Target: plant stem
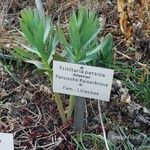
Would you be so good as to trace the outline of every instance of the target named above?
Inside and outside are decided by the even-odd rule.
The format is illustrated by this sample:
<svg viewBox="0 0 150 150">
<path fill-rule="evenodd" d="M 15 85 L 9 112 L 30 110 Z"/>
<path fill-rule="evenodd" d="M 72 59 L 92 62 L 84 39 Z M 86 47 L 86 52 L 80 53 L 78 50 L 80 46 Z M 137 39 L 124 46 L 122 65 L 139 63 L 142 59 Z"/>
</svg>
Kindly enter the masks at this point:
<svg viewBox="0 0 150 150">
<path fill-rule="evenodd" d="M 69 101 L 69 105 L 67 113 L 67 119 L 68 121 L 71 117 L 73 112 L 74 106 L 75 97 L 72 95 L 70 95 Z"/>
<path fill-rule="evenodd" d="M 65 123 L 66 122 L 66 118 L 64 108 L 62 102 L 62 100 L 60 94 L 56 93 L 53 94 L 54 98 L 54 99 L 57 105 L 59 113 L 61 117 L 62 123 Z M 44 64 L 46 69 L 47 69 L 48 76 L 51 83 L 52 84 L 53 75 L 52 71 L 49 66 L 49 64 L 45 62 Z"/>
<path fill-rule="evenodd" d="M 56 93 L 54 93 L 55 101 L 57 105 L 59 112 L 59 113 L 61 117 L 62 122 L 65 123 L 66 122 L 66 118 L 64 108 L 62 102 L 62 100 L 60 94 Z"/>
</svg>

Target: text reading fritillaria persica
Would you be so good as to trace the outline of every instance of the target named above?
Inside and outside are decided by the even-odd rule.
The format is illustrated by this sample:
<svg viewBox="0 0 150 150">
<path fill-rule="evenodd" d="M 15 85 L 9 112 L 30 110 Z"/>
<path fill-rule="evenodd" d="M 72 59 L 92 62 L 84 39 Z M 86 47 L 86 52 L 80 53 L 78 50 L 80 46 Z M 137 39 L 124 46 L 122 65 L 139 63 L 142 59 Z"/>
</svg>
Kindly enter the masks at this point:
<svg viewBox="0 0 150 150">
<path fill-rule="evenodd" d="M 90 66 L 77 64 L 62 62 L 58 61 L 54 61 L 53 64 L 53 91 L 58 93 L 62 93 L 72 95 L 84 97 L 89 98 L 97 99 L 107 101 L 109 101 L 111 88 L 113 77 L 114 70 L 97 67 Z"/>
</svg>

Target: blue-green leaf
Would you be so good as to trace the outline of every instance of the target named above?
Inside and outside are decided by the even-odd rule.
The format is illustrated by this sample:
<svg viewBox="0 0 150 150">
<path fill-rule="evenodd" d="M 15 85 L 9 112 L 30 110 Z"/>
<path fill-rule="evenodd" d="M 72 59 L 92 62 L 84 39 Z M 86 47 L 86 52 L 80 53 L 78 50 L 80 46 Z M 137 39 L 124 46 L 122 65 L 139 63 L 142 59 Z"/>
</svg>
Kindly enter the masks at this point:
<svg viewBox="0 0 150 150">
<path fill-rule="evenodd" d="M 19 48 L 15 48 L 14 51 L 14 52 L 18 54 L 23 58 L 33 58 L 34 57 L 32 53 L 29 52 L 24 49 Z"/>
<path fill-rule="evenodd" d="M 21 46 L 27 50 L 33 53 L 37 54 L 37 56 L 41 57 L 40 53 L 36 50 L 38 49 L 31 47 L 33 48 L 31 48 L 27 46 L 25 46 L 25 45 L 20 43 Z"/>
<path fill-rule="evenodd" d="M 42 21 L 43 19 L 44 29 L 45 27 L 45 23 L 46 25 L 45 20 L 45 16 L 44 11 L 41 0 L 35 0 L 37 11 L 39 16 Z"/>
<path fill-rule="evenodd" d="M 61 28 L 59 27 L 57 27 L 57 34 L 60 41 L 63 45 L 65 49 L 69 54 L 73 59 L 74 57 L 74 55 L 71 48 L 68 43 Z"/>
<path fill-rule="evenodd" d="M 69 32 L 70 36 L 71 44 L 74 50 L 75 55 L 79 53 L 80 53 L 81 47 L 80 36 L 79 31 L 76 24 L 76 20 L 75 22 L 76 19 L 72 18 L 71 19 L 69 26 Z"/>
<path fill-rule="evenodd" d="M 96 53 L 100 52 L 103 47 L 103 45 L 101 44 L 99 45 L 93 50 L 86 53 L 87 57 L 91 55 L 91 56 L 96 54 Z"/>
<path fill-rule="evenodd" d="M 30 63 L 35 65 L 38 69 L 45 70 L 44 64 L 38 61 L 32 60 L 26 60 L 26 62 Z"/>
<path fill-rule="evenodd" d="M 103 57 L 103 59 L 107 59 L 108 55 L 109 57 L 112 52 L 113 43 L 113 39 L 111 34 L 108 34 L 102 42 L 102 48 L 101 53 Z"/>
</svg>

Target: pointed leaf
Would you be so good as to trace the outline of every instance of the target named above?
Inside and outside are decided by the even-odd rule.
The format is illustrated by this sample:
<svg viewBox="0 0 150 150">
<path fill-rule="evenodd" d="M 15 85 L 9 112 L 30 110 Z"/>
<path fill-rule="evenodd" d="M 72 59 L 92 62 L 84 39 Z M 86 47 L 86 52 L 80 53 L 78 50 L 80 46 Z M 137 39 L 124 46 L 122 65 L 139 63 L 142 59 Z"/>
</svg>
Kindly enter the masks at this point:
<svg viewBox="0 0 150 150">
<path fill-rule="evenodd" d="M 57 27 L 57 34 L 60 41 L 63 45 L 67 52 L 69 53 L 72 58 L 74 58 L 73 52 L 72 51 L 68 43 L 67 42 L 67 41 L 61 28 L 59 27 Z"/>
<path fill-rule="evenodd" d="M 74 53 L 75 55 L 79 53 L 81 49 L 81 47 L 80 36 L 79 31 L 76 25 L 77 24 L 76 21 L 76 15 L 75 18 L 71 18 L 70 24 L 69 27 L 69 32 L 71 43 L 72 47 L 73 45 Z"/>
<path fill-rule="evenodd" d="M 35 44 L 34 41 L 35 43 L 34 38 L 32 34 L 27 28 L 23 22 L 21 22 L 20 25 L 21 25 L 21 29 L 23 32 L 23 33 L 29 42 L 33 45 Z"/>
<path fill-rule="evenodd" d="M 45 70 L 44 64 L 38 61 L 32 60 L 26 60 L 26 62 L 30 63 L 35 65 L 38 69 Z"/>
<path fill-rule="evenodd" d="M 103 57 L 103 59 L 107 59 L 107 58 L 112 52 L 113 42 L 112 35 L 110 34 L 108 34 L 102 42 L 102 47 L 103 45 L 101 52 L 101 53 Z"/>
<path fill-rule="evenodd" d="M 45 27 L 46 25 L 44 33 L 44 37 L 43 41 L 45 42 L 48 36 L 51 29 L 51 20 L 48 18 L 46 18 L 46 22 Z"/>
<path fill-rule="evenodd" d="M 42 18 L 44 25 L 44 29 L 45 27 L 45 23 L 46 25 L 45 20 L 45 16 L 44 11 L 41 0 L 35 0 L 37 11 L 40 18 L 41 20 Z"/>
<path fill-rule="evenodd" d="M 101 29 L 99 29 L 94 33 L 93 33 L 92 37 L 86 42 L 83 48 L 84 49 L 86 49 L 97 36 Z"/>
<path fill-rule="evenodd" d="M 16 53 L 23 57 L 24 58 L 33 58 L 33 54 L 29 52 L 24 50 L 25 49 L 17 48 L 16 48 L 14 49 L 15 53 Z"/>
<path fill-rule="evenodd" d="M 27 46 L 25 46 L 25 45 L 20 43 L 21 46 L 27 50 L 38 55 L 40 58 L 41 56 L 39 52 L 38 52 L 36 48 L 31 48 Z"/>
<path fill-rule="evenodd" d="M 86 53 L 87 57 L 91 55 L 91 56 L 99 52 L 100 52 L 100 51 L 103 47 L 103 45 L 101 44 L 98 46 L 93 50 Z"/>
</svg>

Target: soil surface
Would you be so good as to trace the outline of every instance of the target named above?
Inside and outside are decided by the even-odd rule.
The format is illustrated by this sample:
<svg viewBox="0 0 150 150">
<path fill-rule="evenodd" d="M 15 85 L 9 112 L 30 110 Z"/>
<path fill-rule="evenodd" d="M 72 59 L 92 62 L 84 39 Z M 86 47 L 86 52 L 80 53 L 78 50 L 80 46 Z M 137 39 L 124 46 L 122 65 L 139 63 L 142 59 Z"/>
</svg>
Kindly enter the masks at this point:
<svg viewBox="0 0 150 150">
<path fill-rule="evenodd" d="M 18 31 L 20 30 L 19 23 L 19 13 L 24 8 L 30 7 L 34 8 L 35 6 L 34 0 L 13 0 L 11 4 L 7 6 L 8 10 L 5 16 L 3 23 L 0 27 L 0 113 L 0 132 L 14 133 L 14 140 L 15 150 L 73 150 L 77 149 L 82 150 L 86 149 L 89 150 L 104 150 L 106 149 L 103 136 L 102 126 L 100 120 L 98 105 L 99 105 L 98 101 L 89 99 L 86 100 L 86 109 L 84 123 L 84 128 L 81 134 L 73 131 L 73 118 L 68 121 L 63 125 L 52 95 L 52 88 L 48 80 L 46 75 L 36 73 L 35 66 L 14 59 L 11 56 L 13 49 L 18 46 L 17 40 L 25 42 L 23 38 Z M 149 66 L 150 58 L 150 27 L 144 27 L 150 25 L 147 15 L 143 21 L 139 21 L 135 18 L 138 14 L 137 9 L 141 4 L 137 1 L 135 3 L 135 8 L 130 15 L 131 22 L 134 29 L 131 37 L 131 41 L 121 32 L 119 22 L 119 13 L 117 9 L 117 2 L 114 0 L 100 1 L 84 0 L 80 1 L 74 0 L 55 0 L 44 0 L 43 4 L 46 13 L 52 16 L 55 25 L 59 20 L 65 30 L 67 24 L 67 20 L 73 10 L 78 8 L 79 5 L 83 5 L 89 9 L 96 11 L 99 18 L 103 20 L 104 24 L 102 32 L 99 34 L 99 38 L 105 36 L 108 32 L 112 33 L 114 42 L 114 55 L 115 67 L 113 68 L 115 71 L 111 94 L 110 98 L 110 102 L 100 102 L 103 121 L 107 139 L 110 143 L 109 145 L 111 150 L 150 150 L 150 86 L 150 64 Z M 63 104 L 67 109 L 68 103 L 68 95 L 61 95 L 63 99 Z M 147 2 L 148 10 L 149 8 L 149 2 Z M 146 98 L 146 92 L 148 92 Z"/>
</svg>

